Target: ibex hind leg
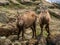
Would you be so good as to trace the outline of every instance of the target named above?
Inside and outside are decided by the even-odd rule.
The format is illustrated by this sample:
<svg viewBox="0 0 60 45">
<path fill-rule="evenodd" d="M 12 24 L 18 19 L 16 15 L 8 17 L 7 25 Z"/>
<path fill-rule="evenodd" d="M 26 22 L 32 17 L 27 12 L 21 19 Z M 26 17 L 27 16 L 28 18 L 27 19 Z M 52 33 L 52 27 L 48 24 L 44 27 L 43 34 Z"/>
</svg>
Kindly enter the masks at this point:
<svg viewBox="0 0 60 45">
<path fill-rule="evenodd" d="M 50 33 L 49 24 L 47 24 L 45 28 L 48 34 L 49 37 Z"/>
<path fill-rule="evenodd" d="M 31 27 L 33 34 L 32 38 L 36 38 L 36 24 L 35 21 Z"/>
</svg>

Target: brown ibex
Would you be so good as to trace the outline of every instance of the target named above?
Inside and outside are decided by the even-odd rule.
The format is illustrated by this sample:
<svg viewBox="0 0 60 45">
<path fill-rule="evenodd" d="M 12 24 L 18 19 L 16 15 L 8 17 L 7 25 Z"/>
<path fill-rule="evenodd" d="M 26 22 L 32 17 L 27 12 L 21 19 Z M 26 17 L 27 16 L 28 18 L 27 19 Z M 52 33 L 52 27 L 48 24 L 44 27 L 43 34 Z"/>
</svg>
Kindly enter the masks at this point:
<svg viewBox="0 0 60 45">
<path fill-rule="evenodd" d="M 36 37 L 36 23 L 37 17 L 34 11 L 26 11 L 23 15 L 19 15 L 17 18 L 17 26 L 19 30 L 18 34 L 18 38 L 19 40 L 19 35 L 22 31 L 22 40 L 24 38 L 24 34 L 25 30 L 26 29 L 30 27 L 32 29 L 33 35 L 32 37 L 34 37 L 32 38 Z"/>
<path fill-rule="evenodd" d="M 39 22 L 41 30 L 41 35 L 43 35 L 43 28 L 45 24 L 45 28 L 49 36 L 50 34 L 49 26 L 51 19 L 51 18 L 48 10 L 44 8 L 43 9 L 42 7 L 41 12 L 39 15 Z"/>
</svg>

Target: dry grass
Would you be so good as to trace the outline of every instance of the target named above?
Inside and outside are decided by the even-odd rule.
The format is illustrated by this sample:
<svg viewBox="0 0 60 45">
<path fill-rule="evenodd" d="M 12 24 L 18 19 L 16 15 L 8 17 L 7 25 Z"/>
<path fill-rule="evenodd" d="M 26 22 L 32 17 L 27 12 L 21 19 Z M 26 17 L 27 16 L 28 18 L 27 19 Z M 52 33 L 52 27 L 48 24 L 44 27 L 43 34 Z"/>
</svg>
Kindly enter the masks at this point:
<svg viewBox="0 0 60 45">
<path fill-rule="evenodd" d="M 59 32 L 60 28 L 60 24 L 59 26 L 60 22 L 60 20 L 53 16 L 51 16 L 52 20 L 50 24 L 50 29 L 52 32 L 55 31 Z M 5 12 L 6 12 L 8 17 L 15 17 L 13 16 L 17 15 L 16 11 L 17 10 L 8 8 L 0 7 L 0 10 L 4 11 Z M 36 31 L 37 35 L 40 34 L 40 30 L 41 32 L 38 22 L 37 25 L 37 33 Z M 21 9 L 19 12 L 23 13 L 26 9 Z M 47 35 L 46 31 L 45 30 L 44 28 L 44 34 Z M 58 11 L 59 12 L 57 9 L 56 12 Z M 53 10 L 55 10 L 54 8 Z"/>
<path fill-rule="evenodd" d="M 52 15 L 56 15 L 57 17 L 56 13 L 57 14 L 60 15 L 60 9 L 50 9 L 51 12 L 55 12 L 51 14 L 51 19 L 52 19 L 50 23 L 50 29 L 51 33 L 53 36 L 59 34 L 60 34 L 60 19 Z M 16 14 L 17 15 L 16 11 L 14 7 L 15 7 L 17 6 L 15 5 L 12 5 L 8 6 L 0 6 L 0 12 L 5 12 L 7 17 L 11 18 L 15 18 Z M 17 5 L 19 8 L 19 6 L 21 7 L 19 10 L 20 14 L 22 14 L 26 11 L 25 10 L 29 9 L 33 9 L 37 6 L 33 5 L 28 6 L 26 5 L 22 5 L 22 7 L 20 6 L 20 5 Z M 25 35 L 26 40 L 27 39 L 31 39 L 32 35 L 32 30 L 31 29 L 27 29 Z M 11 25 L 6 24 L 2 23 L 0 23 L 0 27 L 7 28 L 9 29 L 12 28 Z M 39 35 L 41 31 L 39 24 L 38 22 L 37 25 L 36 32 L 37 30 L 36 34 Z M 47 33 L 45 29 L 44 28 L 44 33 L 43 31 L 45 38 L 47 35 Z M 16 43 L 17 45 L 21 44 L 20 43 L 19 41 L 15 42 L 14 41 L 14 45 Z M 15 27 L 15 23 L 11 23 L 14 25 Z M 23 9 L 21 9 L 22 8 L 23 7 Z M 26 8 L 25 9 L 25 7 L 26 7 Z M 20 44 L 18 44 L 18 43 L 19 43 Z M 55 14 L 54 14 L 54 13 L 55 13 Z"/>
</svg>

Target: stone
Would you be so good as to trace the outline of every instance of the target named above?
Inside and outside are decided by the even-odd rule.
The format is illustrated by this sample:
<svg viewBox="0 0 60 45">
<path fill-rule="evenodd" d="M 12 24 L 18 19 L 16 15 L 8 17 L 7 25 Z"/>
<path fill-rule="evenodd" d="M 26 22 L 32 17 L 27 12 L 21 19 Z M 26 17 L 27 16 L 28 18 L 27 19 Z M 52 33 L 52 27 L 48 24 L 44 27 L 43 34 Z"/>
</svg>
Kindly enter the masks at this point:
<svg viewBox="0 0 60 45">
<path fill-rule="evenodd" d="M 21 0 L 21 3 L 26 3 L 31 2 L 31 0 Z"/>
<path fill-rule="evenodd" d="M 9 5 L 9 1 L 7 0 L 0 0 L 0 6 Z"/>
</svg>

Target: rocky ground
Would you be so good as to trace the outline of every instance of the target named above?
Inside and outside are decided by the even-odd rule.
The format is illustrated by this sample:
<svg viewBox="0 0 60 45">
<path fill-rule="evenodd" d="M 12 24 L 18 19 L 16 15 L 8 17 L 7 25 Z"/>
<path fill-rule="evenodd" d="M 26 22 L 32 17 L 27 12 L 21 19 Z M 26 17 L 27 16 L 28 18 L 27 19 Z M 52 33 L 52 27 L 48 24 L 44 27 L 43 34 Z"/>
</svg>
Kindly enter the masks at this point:
<svg viewBox="0 0 60 45">
<path fill-rule="evenodd" d="M 16 8 L 20 8 L 18 9 L 19 13 L 22 15 L 26 10 L 31 9 L 31 10 L 34 9 L 37 5 L 36 4 L 40 3 L 37 1 L 29 5 L 25 5 L 20 3 L 20 2 L 18 2 L 19 0 L 17 1 L 16 0 L 8 0 L 9 5 L 5 5 L 5 2 L 4 2 L 4 5 L 3 6 L 0 6 L 0 28 L 2 30 L 2 29 L 5 30 L 4 32 L 7 30 L 8 32 L 7 34 L 9 33 L 9 31 L 14 30 L 14 31 L 12 31 L 14 33 L 14 31 L 18 30 L 18 29 L 16 29 L 16 20 L 15 20 L 17 15 L 17 11 Z M 37 39 L 31 39 L 32 36 L 32 32 L 30 28 L 29 29 L 26 29 L 26 31 L 24 35 L 25 35 L 25 38 L 27 40 L 21 41 L 21 35 L 20 35 L 20 39 L 19 40 L 17 40 L 17 35 L 10 35 L 11 36 L 5 37 L 5 36 L 0 36 L 0 45 L 28 45 L 29 44 L 29 45 L 46 45 L 47 41 L 46 41 L 47 34 L 46 31 L 44 30 L 44 35 L 42 36 L 39 35 L 40 34 L 40 27 L 39 27 L 39 23 L 37 23 L 37 32 L 36 33 L 38 38 Z M 56 42 L 57 38 L 56 37 L 58 37 L 58 40 L 60 41 L 60 39 L 59 38 L 60 36 L 55 36 L 60 34 L 60 9 L 56 8 L 53 9 L 52 8 L 48 8 L 50 12 L 51 15 L 51 19 L 52 19 L 50 23 L 50 31 L 52 35 L 51 37 L 53 37 L 53 38 L 51 38 L 51 40 L 55 40 Z M 48 4 L 48 6 L 52 6 L 52 4 Z M 47 3 L 45 1 L 44 4 L 46 4 L 47 5 Z M 56 45 L 59 45 L 60 43 Z M 2 2 L 5 1 L 3 0 Z M 10 22 L 8 23 L 8 22 Z M 1 2 L 1 1 L 0 1 Z M 5 5 L 5 6 L 4 5 Z M 0 33 L 1 34 L 1 33 Z M 56 39 L 56 40 L 55 40 Z M 47 45 L 48 45 L 48 44 Z"/>
</svg>

